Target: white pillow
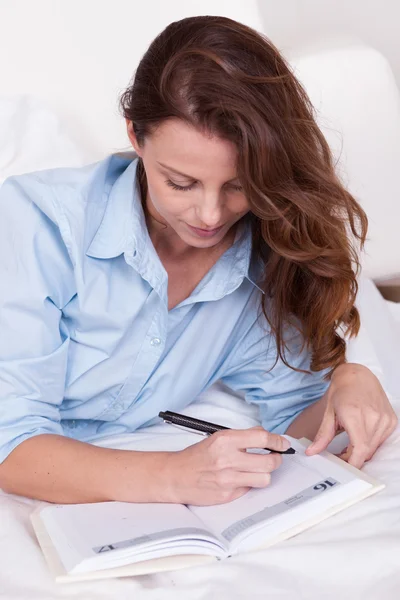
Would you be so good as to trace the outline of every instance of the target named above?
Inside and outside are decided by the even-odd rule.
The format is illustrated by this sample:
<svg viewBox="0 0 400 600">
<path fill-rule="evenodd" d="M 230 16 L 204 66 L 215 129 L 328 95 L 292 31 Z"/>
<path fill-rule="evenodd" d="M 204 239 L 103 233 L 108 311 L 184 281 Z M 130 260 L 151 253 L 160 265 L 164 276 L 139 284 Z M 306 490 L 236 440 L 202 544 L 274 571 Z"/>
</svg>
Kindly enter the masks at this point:
<svg viewBox="0 0 400 600">
<path fill-rule="evenodd" d="M 84 152 L 73 142 L 65 131 L 58 117 L 52 110 L 39 100 L 28 95 L 9 97 L 0 97 L 0 183 L 9 176 L 37 170 L 59 167 L 67 167 L 81 166 L 90 162 Z"/>
<path fill-rule="evenodd" d="M 371 279 L 361 278 L 359 282 L 359 292 L 356 303 L 359 310 L 362 324 L 359 336 L 348 343 L 348 360 L 366 365 L 379 376 L 377 371 L 381 370 L 383 375 L 383 383 L 386 390 L 390 395 L 400 398 L 400 372 L 399 368 L 400 344 L 400 326 L 396 321 L 390 307 L 390 303 L 384 300 Z"/>
<path fill-rule="evenodd" d="M 293 61 L 297 75 L 304 85 L 319 115 L 319 123 L 336 157 L 340 158 L 339 166 L 345 182 L 359 201 L 369 217 L 369 231 L 363 263 L 365 275 L 374 279 L 382 278 L 400 273 L 400 245 L 399 241 L 400 211 L 398 174 L 400 167 L 400 98 L 393 74 L 387 60 L 375 50 L 365 46 L 356 45 L 316 52 Z"/>
</svg>

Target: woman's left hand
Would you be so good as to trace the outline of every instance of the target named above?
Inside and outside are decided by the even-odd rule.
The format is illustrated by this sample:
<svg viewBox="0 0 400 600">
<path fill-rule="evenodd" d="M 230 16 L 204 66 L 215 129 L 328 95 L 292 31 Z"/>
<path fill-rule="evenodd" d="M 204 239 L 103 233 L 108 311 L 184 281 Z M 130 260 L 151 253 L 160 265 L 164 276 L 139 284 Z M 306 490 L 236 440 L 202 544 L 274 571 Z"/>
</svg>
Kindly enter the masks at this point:
<svg viewBox="0 0 400 600">
<path fill-rule="evenodd" d="M 324 397 L 326 407 L 321 424 L 313 442 L 306 451 L 307 455 L 314 455 L 325 449 L 340 430 L 346 430 L 350 444 L 340 456 L 350 464 L 358 468 L 371 458 L 377 449 L 389 436 L 395 429 L 398 419 L 377 377 L 368 369 L 361 365 L 348 363 L 338 367 L 333 373 L 331 384 Z"/>
</svg>

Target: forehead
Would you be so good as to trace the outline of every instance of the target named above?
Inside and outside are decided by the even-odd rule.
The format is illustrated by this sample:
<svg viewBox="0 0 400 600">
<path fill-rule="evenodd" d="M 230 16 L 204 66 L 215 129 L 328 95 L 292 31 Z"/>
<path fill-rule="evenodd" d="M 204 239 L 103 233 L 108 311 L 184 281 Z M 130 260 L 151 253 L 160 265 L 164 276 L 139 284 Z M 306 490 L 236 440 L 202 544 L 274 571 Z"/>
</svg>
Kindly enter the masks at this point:
<svg viewBox="0 0 400 600">
<path fill-rule="evenodd" d="M 150 155 L 151 160 L 164 163 L 178 171 L 189 174 L 195 178 L 202 179 L 213 177 L 225 179 L 233 179 L 236 175 L 237 151 L 235 145 L 231 142 L 201 131 L 178 119 L 170 119 L 161 123 L 145 141 L 145 153 Z"/>
</svg>

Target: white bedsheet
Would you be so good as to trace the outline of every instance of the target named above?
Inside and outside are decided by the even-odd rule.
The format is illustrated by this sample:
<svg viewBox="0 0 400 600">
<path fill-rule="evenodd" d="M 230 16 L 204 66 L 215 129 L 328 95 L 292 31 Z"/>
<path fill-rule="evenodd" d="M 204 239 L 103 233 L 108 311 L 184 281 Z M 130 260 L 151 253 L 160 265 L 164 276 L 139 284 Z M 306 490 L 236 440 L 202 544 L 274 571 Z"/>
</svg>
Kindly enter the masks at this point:
<svg viewBox="0 0 400 600">
<path fill-rule="evenodd" d="M 73 598 L 77 600 L 135 599 L 144 600 L 201 600 L 205 599 L 234 600 L 254 598 L 321 600 L 326 599 L 398 600 L 400 583 L 400 426 L 365 468 L 368 473 L 386 484 L 384 491 L 290 540 L 270 549 L 236 557 L 215 564 L 155 575 L 59 585 L 52 580 L 30 524 L 29 515 L 39 503 L 0 492 L 0 598 L 8 600 Z M 381 378 L 386 370 L 383 358 L 396 352 L 389 342 L 396 343 L 400 334 L 400 306 L 386 303 L 367 284 L 360 295 L 360 308 L 364 325 L 359 338 L 349 346 L 350 359 L 365 363 Z M 187 409 L 188 414 L 206 419 L 232 426 L 248 427 L 257 423 L 256 407 L 245 404 L 239 396 L 232 395 L 226 388 L 215 386 L 211 392 L 207 392 Z M 199 440 L 198 436 L 161 423 L 150 428 L 111 440 L 103 439 L 100 445 L 137 449 L 166 449 L 179 449 Z M 371 317 L 378 313 L 369 310 L 371 297 L 380 305 L 375 307 L 381 315 L 385 310 L 392 320 L 387 326 L 396 334 L 391 338 L 382 336 L 378 345 L 371 334 Z M 400 415 L 400 396 L 391 398 Z M 346 441 L 339 437 L 338 443 L 344 446 Z"/>
<path fill-rule="evenodd" d="M 397 600 L 400 580 L 400 429 L 399 427 L 364 470 L 388 485 L 385 491 L 353 507 L 295 538 L 267 550 L 231 558 L 223 562 L 179 571 L 141 577 L 59 585 L 53 582 L 35 538 L 29 519 L 30 512 L 40 503 L 0 492 L 0 597 L 8 600 L 73 598 L 81 600 L 100 599 L 174 599 L 195 600 L 216 598 L 230 600 L 249 598 L 291 598 L 312 600 L 332 598 L 373 600 L 382 597 L 386 600 Z M 233 425 L 238 421 L 243 427 L 257 423 L 256 414 L 239 399 L 227 393 L 226 389 L 215 387 L 212 395 L 207 394 L 188 409 L 191 414 L 208 419 L 212 403 L 214 421 Z M 113 447 L 151 450 L 157 438 L 157 449 L 178 449 L 198 440 L 198 436 L 164 424 L 160 424 L 137 433 L 113 439 Z M 110 440 L 104 439 L 101 445 L 109 445 Z"/>
</svg>

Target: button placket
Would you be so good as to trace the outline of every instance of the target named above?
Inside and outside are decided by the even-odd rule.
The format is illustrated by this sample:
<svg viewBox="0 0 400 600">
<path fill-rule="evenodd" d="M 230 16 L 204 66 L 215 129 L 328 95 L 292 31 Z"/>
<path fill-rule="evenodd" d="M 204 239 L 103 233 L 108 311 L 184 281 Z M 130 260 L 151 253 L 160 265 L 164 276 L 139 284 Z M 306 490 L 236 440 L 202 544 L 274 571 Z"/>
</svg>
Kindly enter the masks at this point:
<svg viewBox="0 0 400 600">
<path fill-rule="evenodd" d="M 136 401 L 146 381 L 150 376 L 158 362 L 163 352 L 166 337 L 168 312 L 167 307 L 167 276 L 160 263 L 160 270 L 155 264 L 149 262 L 149 257 L 138 249 L 125 251 L 124 255 L 126 263 L 134 269 L 154 289 L 146 303 L 153 304 L 155 311 L 152 321 L 143 340 L 138 356 L 132 365 L 130 374 L 114 402 L 110 408 L 110 412 L 115 412 L 117 417 L 130 408 Z M 132 239 L 131 246 L 137 246 L 136 240 Z"/>
<path fill-rule="evenodd" d="M 138 361 L 133 365 L 130 380 L 126 382 L 123 390 L 113 405 L 113 410 L 120 414 L 129 409 L 136 401 L 140 394 L 142 388 L 157 364 L 163 352 L 166 333 L 166 325 L 165 321 L 166 317 L 165 311 L 163 306 L 159 306 L 159 310 L 156 313 L 145 337 L 139 355 Z"/>
</svg>

